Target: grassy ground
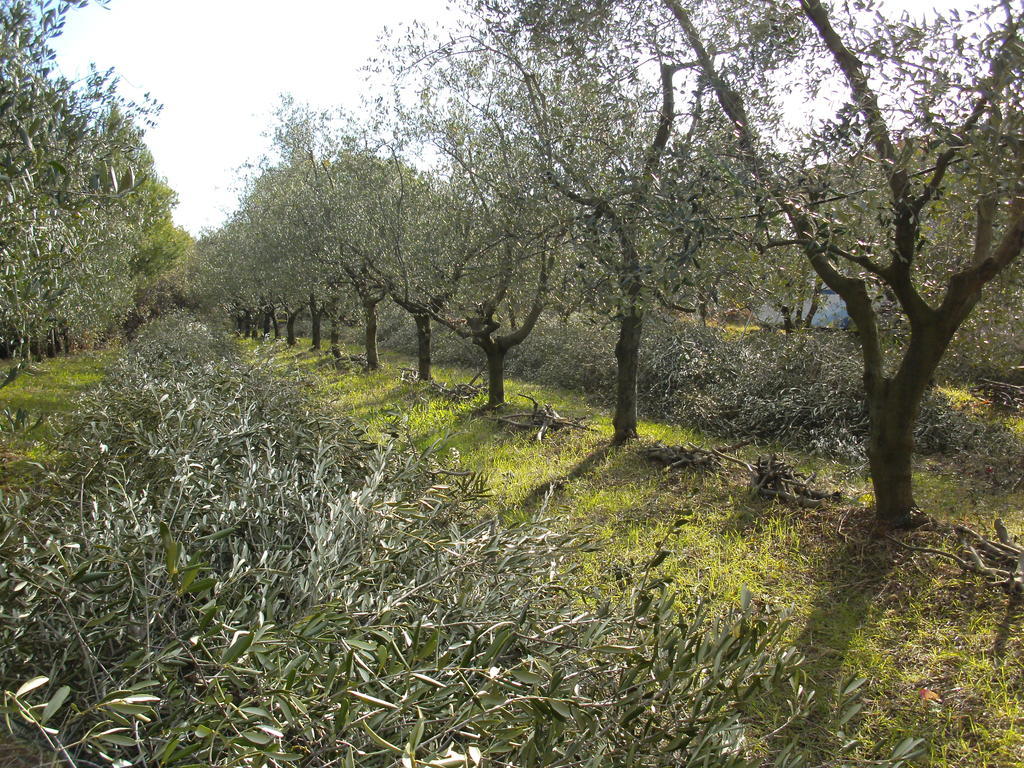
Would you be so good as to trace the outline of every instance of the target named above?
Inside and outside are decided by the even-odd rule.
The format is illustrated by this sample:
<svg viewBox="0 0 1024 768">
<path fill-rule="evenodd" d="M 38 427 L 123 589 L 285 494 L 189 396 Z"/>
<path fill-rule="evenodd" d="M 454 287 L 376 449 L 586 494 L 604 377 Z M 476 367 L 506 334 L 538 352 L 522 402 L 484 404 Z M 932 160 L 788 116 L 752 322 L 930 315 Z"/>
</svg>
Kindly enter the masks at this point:
<svg viewBox="0 0 1024 768">
<path fill-rule="evenodd" d="M 281 365 L 318 372 L 319 388 L 337 409 L 368 422 L 372 430 L 406 430 L 421 447 L 436 444 L 444 461 L 484 473 L 494 491 L 493 507 L 510 519 L 531 513 L 546 501 L 559 524 L 589 532 L 601 549 L 583 565 L 586 580 L 613 593 L 666 542 L 672 553 L 660 569 L 684 591 L 715 601 L 734 601 L 745 586 L 761 599 L 793 610 L 792 642 L 806 656 L 823 712 L 828 709 L 838 683 L 852 676 L 868 678 L 858 733 L 863 745 L 842 764 L 869 765 L 908 734 L 928 739 L 926 765 L 989 768 L 1024 765 L 1024 609 L 997 590 L 964 575 L 945 562 L 910 552 L 874 530 L 868 485 L 859 468 L 792 455 L 802 468 L 818 470 L 820 486 L 840 489 L 850 501 L 819 510 L 796 510 L 750 497 L 741 470 L 708 475 L 682 473 L 668 475 L 642 460 L 634 448 L 608 450 L 609 417 L 576 395 L 511 379 L 507 393 L 529 395 L 567 415 L 587 417 L 593 432 L 560 432 L 541 442 L 507 431 L 478 411 L 481 401 L 457 404 L 432 396 L 422 384 L 400 382 L 397 370 L 411 361 L 390 354 L 379 372 L 336 371 L 319 356 L 274 345 Z M 917 478 L 920 502 L 929 514 L 986 528 L 999 516 L 1018 532 L 1024 527 L 1024 492 L 1007 493 L 923 464 Z M 641 440 L 715 442 L 677 426 L 645 421 L 640 428 Z M 835 742 L 821 720 L 804 724 L 823 765 L 835 765 Z M 951 546 L 934 532 L 918 531 L 904 539 L 914 544 Z M 438 368 L 439 381 L 467 381 L 473 371 Z M 748 447 L 739 452 L 750 460 L 758 451 Z"/>
<path fill-rule="evenodd" d="M 78 398 L 102 379 L 105 368 L 114 354 L 108 351 L 99 351 L 68 357 L 60 357 L 33 364 L 30 368 L 20 373 L 13 383 L 0 389 L 0 489 L 15 487 L 30 481 L 38 468 L 38 464 L 48 459 L 54 416 L 73 409 Z M 17 427 L 12 422 L 19 410 L 24 411 L 27 421 Z"/>
<path fill-rule="evenodd" d="M 587 531 L 600 550 L 583 564 L 584 578 L 595 587 L 614 593 L 665 543 L 672 553 L 659 568 L 686 593 L 725 605 L 746 586 L 761 600 L 792 609 L 791 642 L 805 655 L 824 713 L 839 682 L 853 675 L 868 678 L 858 734 L 864 744 L 842 764 L 835 759 L 836 742 L 820 717 L 804 724 L 809 741 L 817 747 L 821 765 L 869 765 L 907 735 L 926 737 L 930 750 L 922 765 L 1003 768 L 1024 764 L 1024 608 L 945 563 L 912 553 L 876 533 L 871 520 L 869 486 L 859 468 L 797 456 L 791 457 L 805 469 L 818 470 L 820 486 L 841 489 L 849 502 L 818 510 L 795 510 L 750 497 L 741 472 L 667 475 L 643 461 L 633 447 L 609 451 L 610 422 L 606 414 L 575 395 L 510 379 L 508 394 L 527 394 L 567 415 L 586 417 L 594 431 L 556 433 L 541 443 L 506 431 L 477 411 L 480 402 L 456 404 L 432 396 L 423 385 L 399 381 L 398 368 L 411 362 L 391 354 L 380 372 L 335 371 L 323 357 L 275 344 L 271 348 L 280 365 L 315 372 L 319 393 L 337 409 L 368 422 L 372 431 L 403 429 L 423 448 L 435 444 L 442 461 L 485 473 L 494 491 L 492 507 L 512 520 L 544 505 L 561 525 Z M 986 528 L 999 516 L 1014 530 L 1024 530 L 1024 492 L 1003 492 L 947 469 L 953 461 L 923 464 L 917 477 L 918 499 L 929 514 Z M 98 380 L 110 356 L 101 354 L 48 361 L 0 392 L 0 407 L 52 414 L 70 409 L 79 395 Z M 29 477 L 31 461 L 47 459 L 48 426 L 29 433 L 0 432 L 0 487 L 16 485 Z M 673 425 L 645 421 L 640 428 L 642 440 L 715 442 Z M 919 530 L 905 539 L 914 544 L 949 546 L 933 533 Z M 440 368 L 438 379 L 465 382 L 472 372 Z M 750 460 L 758 451 L 748 447 L 739 452 Z"/>
</svg>

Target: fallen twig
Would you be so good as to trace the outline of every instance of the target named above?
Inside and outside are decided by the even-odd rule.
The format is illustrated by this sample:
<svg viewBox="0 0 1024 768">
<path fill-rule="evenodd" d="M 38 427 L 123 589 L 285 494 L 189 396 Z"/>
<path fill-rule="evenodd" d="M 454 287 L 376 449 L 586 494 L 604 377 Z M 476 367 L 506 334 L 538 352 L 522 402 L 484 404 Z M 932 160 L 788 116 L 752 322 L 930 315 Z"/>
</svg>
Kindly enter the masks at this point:
<svg viewBox="0 0 1024 768">
<path fill-rule="evenodd" d="M 942 557 L 952 560 L 964 571 L 984 576 L 990 585 L 998 586 L 1011 595 L 1024 595 L 1024 547 L 1010 536 L 1002 520 L 997 520 L 995 524 L 996 540 L 989 539 L 962 524 L 953 526 L 953 530 L 959 537 L 961 549 L 959 553 L 910 545 L 891 537 L 892 541 L 909 550 Z"/>
<path fill-rule="evenodd" d="M 752 469 L 751 487 L 761 496 L 767 498 L 776 498 L 806 508 L 818 507 L 826 501 L 842 499 L 838 492 L 831 493 L 814 489 L 810 486 L 816 480 L 816 473 L 806 477 L 796 472 L 795 468 L 778 458 L 775 454 L 759 457 Z"/>
<path fill-rule="evenodd" d="M 536 430 L 535 439 L 541 442 L 549 431 L 555 431 L 566 428 L 590 431 L 592 429 L 581 420 L 565 417 L 557 413 L 550 404 L 541 404 L 529 395 L 517 395 L 533 404 L 533 411 L 495 415 L 490 418 L 508 427 L 524 430 L 532 431 Z"/>
</svg>

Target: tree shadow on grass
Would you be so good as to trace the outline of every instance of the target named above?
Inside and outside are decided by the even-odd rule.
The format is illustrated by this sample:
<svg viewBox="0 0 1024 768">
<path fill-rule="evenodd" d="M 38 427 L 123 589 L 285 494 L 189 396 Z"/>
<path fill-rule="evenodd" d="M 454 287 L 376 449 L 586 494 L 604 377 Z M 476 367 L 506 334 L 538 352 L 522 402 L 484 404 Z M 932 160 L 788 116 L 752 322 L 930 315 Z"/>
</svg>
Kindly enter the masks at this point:
<svg viewBox="0 0 1024 768">
<path fill-rule="evenodd" d="M 537 511 L 548 498 L 554 499 L 562 491 L 569 482 L 585 476 L 598 467 L 610 454 L 613 449 L 609 443 L 601 443 L 593 449 L 572 468 L 558 477 L 539 484 L 529 491 L 524 497 L 520 504 L 524 513 L 532 513 Z"/>
<path fill-rule="evenodd" d="M 802 631 L 792 644 L 807 658 L 807 669 L 817 693 L 817 704 L 810 722 L 806 723 L 802 741 L 814 748 L 822 759 L 835 759 L 843 744 L 832 724 L 840 704 L 840 688 L 844 675 L 844 666 L 854 640 L 866 625 L 873 605 L 887 589 L 897 558 L 894 546 L 880 535 L 870 510 L 857 510 L 852 514 L 846 515 L 837 529 L 821 531 L 827 539 L 823 544 L 831 550 L 818 573 L 811 577 L 817 591 Z"/>
<path fill-rule="evenodd" d="M 992 651 L 994 659 L 1000 664 L 1004 661 L 1009 643 L 1019 631 L 1024 618 L 1024 599 L 1018 594 L 1008 595 L 1004 616 L 997 629 Z"/>
</svg>

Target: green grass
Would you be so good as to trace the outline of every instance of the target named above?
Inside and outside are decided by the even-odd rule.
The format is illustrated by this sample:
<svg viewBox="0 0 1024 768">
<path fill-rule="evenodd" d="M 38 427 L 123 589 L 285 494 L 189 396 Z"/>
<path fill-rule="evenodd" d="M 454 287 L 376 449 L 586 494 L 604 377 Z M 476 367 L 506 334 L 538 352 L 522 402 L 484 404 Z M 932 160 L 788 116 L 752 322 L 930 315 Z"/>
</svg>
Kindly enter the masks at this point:
<svg viewBox="0 0 1024 768">
<path fill-rule="evenodd" d="M 372 434 L 401 428 L 422 448 L 435 444 L 443 461 L 484 474 L 494 492 L 492 508 L 512 521 L 533 512 L 546 500 L 557 524 L 582 532 L 599 546 L 581 565 L 583 584 L 616 595 L 662 546 L 672 551 L 659 570 L 682 591 L 725 605 L 747 587 L 761 600 L 793 611 L 792 642 L 805 656 L 824 713 L 839 682 L 853 676 L 868 678 L 858 734 L 863 743 L 849 758 L 850 765 L 868 765 L 909 734 L 927 738 L 930 752 L 921 765 L 990 768 L 1024 765 L 1024 608 L 1011 604 L 1001 592 L 964 575 L 944 561 L 912 554 L 876 533 L 870 510 L 870 486 L 860 468 L 789 454 L 801 468 L 818 470 L 820 486 L 841 489 L 850 502 L 819 510 L 796 510 L 750 497 L 741 468 L 717 474 L 666 474 L 644 461 L 632 446 L 611 451 L 607 446 L 611 430 L 609 415 L 578 395 L 513 379 L 506 383 L 511 409 L 530 407 L 511 395 L 522 393 L 552 405 L 562 414 L 587 418 L 593 432 L 557 432 L 541 443 L 526 435 L 509 433 L 480 410 L 484 400 L 457 404 L 432 396 L 423 385 L 399 381 L 398 370 L 412 361 L 389 353 L 380 372 L 336 371 L 315 354 L 274 345 L 279 364 L 316 372 L 319 391 L 340 411 L 368 423 Z M 932 515 L 987 528 L 999 516 L 1018 532 L 1023 526 L 1024 492 L 1007 493 L 922 462 L 916 478 L 920 503 Z M 641 441 L 720 443 L 677 425 L 641 422 Z M 824 719 L 804 725 L 822 763 L 832 764 L 836 742 L 823 727 Z M 466 381 L 476 372 L 438 366 L 435 378 L 449 382 Z M 924 531 L 910 537 L 915 544 L 949 544 Z M 940 703 L 922 698 L 922 688 L 937 693 Z M 757 447 L 738 451 L 748 460 L 757 455 Z"/>
<path fill-rule="evenodd" d="M 12 383 L 0 389 L 0 418 L 4 422 L 0 427 L 0 489 L 21 486 L 31 482 L 37 473 L 39 463 L 53 460 L 52 451 L 53 422 L 56 417 L 73 409 L 81 395 L 100 382 L 114 353 L 110 351 L 98 351 L 66 357 L 59 357 L 32 364 L 27 370 L 22 371 Z M 24 410 L 29 418 L 30 429 L 12 430 L 7 421 L 17 410 Z"/>
</svg>

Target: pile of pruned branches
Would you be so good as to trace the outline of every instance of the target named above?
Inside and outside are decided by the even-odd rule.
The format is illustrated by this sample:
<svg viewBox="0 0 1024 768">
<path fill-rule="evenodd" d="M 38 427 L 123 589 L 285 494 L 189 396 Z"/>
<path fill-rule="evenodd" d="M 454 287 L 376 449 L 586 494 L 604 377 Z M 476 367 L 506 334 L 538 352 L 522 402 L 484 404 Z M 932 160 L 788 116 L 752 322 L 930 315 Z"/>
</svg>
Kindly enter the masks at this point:
<svg viewBox="0 0 1024 768">
<path fill-rule="evenodd" d="M 323 358 L 320 363 L 321 365 L 330 366 L 338 370 L 344 371 L 353 368 L 358 368 L 364 371 L 368 369 L 368 361 L 365 354 L 349 354 L 343 353 L 336 349 L 332 349 L 330 356 Z"/>
<path fill-rule="evenodd" d="M 802 507 L 809 508 L 820 506 L 825 501 L 836 501 L 842 498 L 839 492 L 830 493 L 813 488 L 812 484 L 816 478 L 815 472 L 808 476 L 798 473 L 793 466 L 782 460 L 775 453 L 768 456 L 759 456 L 752 468 L 751 486 L 757 494 L 766 498 L 773 498 Z"/>
<path fill-rule="evenodd" d="M 528 431 L 534 434 L 537 441 L 542 441 L 547 433 L 564 429 L 574 429 L 588 431 L 592 429 L 581 420 L 563 416 L 557 413 L 551 404 L 541 404 L 529 395 L 517 395 L 531 402 L 533 406 L 532 411 L 494 415 L 492 419 L 509 428 Z"/>
<path fill-rule="evenodd" d="M 673 446 L 658 442 L 640 448 L 641 456 L 670 470 L 687 469 L 706 471 L 719 470 L 725 461 L 744 468 L 749 474 L 751 487 L 757 495 L 807 508 L 816 507 L 830 500 L 839 500 L 842 496 L 837 492 L 830 493 L 812 488 L 816 475 L 805 476 L 797 472 L 793 466 L 782 460 L 775 454 L 759 457 L 753 465 L 730 453 L 748 443 L 746 442 L 723 448 L 703 448 L 691 443 Z"/>
<path fill-rule="evenodd" d="M 416 369 L 404 368 L 400 372 L 400 378 L 403 383 L 424 383 L 433 394 L 456 402 L 463 402 L 475 399 L 484 392 L 484 386 L 475 383 L 480 377 L 480 373 L 467 383 L 449 384 L 433 380 L 422 382 Z"/>
<path fill-rule="evenodd" d="M 953 532 L 959 537 L 960 551 L 955 553 L 939 549 L 913 546 L 894 539 L 902 546 L 911 550 L 947 558 L 955 562 L 963 571 L 983 576 L 990 585 L 999 587 L 1012 596 L 1024 596 L 1024 547 L 1011 536 L 1002 520 L 996 520 L 994 527 L 996 535 L 994 540 L 985 537 L 965 525 L 960 524 L 953 526 Z"/>
<path fill-rule="evenodd" d="M 1005 408 L 1019 411 L 1024 410 L 1024 386 L 994 380 L 982 379 L 977 385 L 970 390 L 972 394 L 981 399 Z"/>
<path fill-rule="evenodd" d="M 666 444 L 659 441 L 651 445 L 642 446 L 639 451 L 641 456 L 655 463 L 663 465 L 667 470 L 689 469 L 703 471 L 718 470 L 721 465 L 721 459 L 714 451 L 705 449 L 690 443 L 675 446 Z"/>
</svg>

